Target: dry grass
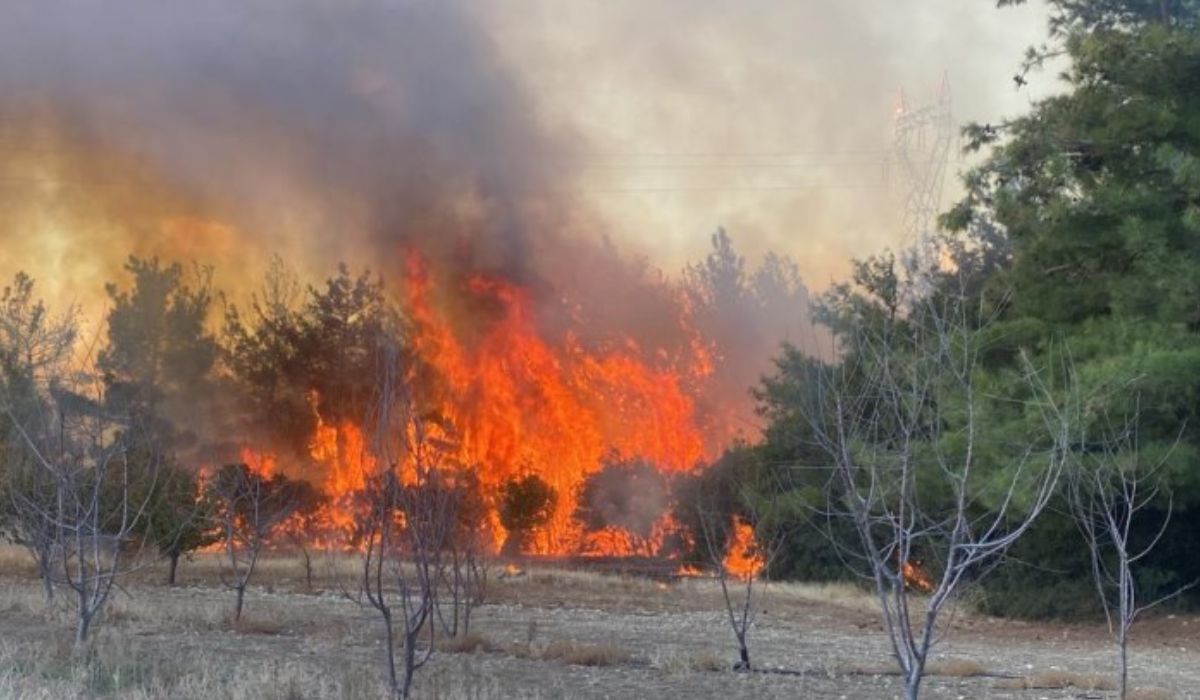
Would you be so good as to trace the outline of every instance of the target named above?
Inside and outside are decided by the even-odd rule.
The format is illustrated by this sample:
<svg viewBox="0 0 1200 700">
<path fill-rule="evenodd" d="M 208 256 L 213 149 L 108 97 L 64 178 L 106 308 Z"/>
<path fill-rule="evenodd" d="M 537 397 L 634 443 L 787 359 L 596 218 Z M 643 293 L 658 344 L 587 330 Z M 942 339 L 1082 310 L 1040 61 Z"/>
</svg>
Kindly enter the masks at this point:
<svg viewBox="0 0 1200 700">
<path fill-rule="evenodd" d="M 732 667 L 732 663 L 709 651 L 702 651 L 694 653 L 674 653 L 656 658 L 652 661 L 652 666 L 667 673 L 678 674 L 698 672 L 716 672 L 726 670 Z"/>
<path fill-rule="evenodd" d="M 226 625 L 228 630 L 243 634 L 272 636 L 286 634 L 289 630 L 284 622 L 276 618 L 258 614 L 244 614 L 240 620 L 235 620 L 226 617 Z"/>
<path fill-rule="evenodd" d="M 930 663 L 926 668 L 927 675 L 945 677 L 967 678 L 985 676 L 989 674 L 988 670 L 976 661 L 964 659 L 946 659 Z"/>
<path fill-rule="evenodd" d="M 989 671 L 976 661 L 965 659 L 944 659 L 931 662 L 927 664 L 925 674 L 927 676 L 962 678 L 972 678 L 990 675 Z M 888 676 L 900 674 L 896 665 L 893 661 L 892 663 L 865 664 L 855 663 L 841 664 L 836 667 L 835 672 L 844 675 Z"/>
<path fill-rule="evenodd" d="M 27 584 L 9 583 L 0 583 L 0 612 L 19 613 L 35 615 L 41 615 L 46 611 L 47 605 L 40 586 L 36 587 Z"/>
<path fill-rule="evenodd" d="M 805 582 L 801 583 L 770 583 L 770 595 L 777 599 L 832 605 L 858 611 L 877 613 L 878 603 L 872 594 L 861 587 L 848 582 L 814 583 Z"/>
<path fill-rule="evenodd" d="M 453 637 L 439 638 L 436 642 L 436 649 L 441 652 L 466 654 L 479 653 L 495 653 L 503 649 L 484 636 L 476 632 L 471 632 Z"/>
<path fill-rule="evenodd" d="M 568 641 L 556 641 L 547 646 L 541 653 L 542 660 L 558 661 L 564 664 L 593 667 L 606 667 L 619 665 L 632 660 L 632 654 L 626 649 L 610 644 L 579 644 Z"/>
<path fill-rule="evenodd" d="M 242 623 L 229 622 L 235 595 L 221 585 L 219 556 L 206 554 L 180 565 L 180 586 L 164 587 L 165 567 L 160 562 L 137 572 L 113 597 L 97 629 L 101 639 L 84 655 L 56 640 L 68 639 L 75 620 L 67 595 L 47 607 L 25 552 L 0 549 L 0 562 L 15 562 L 20 573 L 0 572 L 0 698 L 22 700 L 69 698 L 150 700 L 214 698 L 284 700 L 361 700 L 386 696 L 378 651 L 382 633 L 377 614 L 344 598 L 336 583 L 354 587 L 353 557 L 314 559 L 313 595 L 304 584 L 304 568 L 300 556 L 273 554 L 265 558 L 248 594 Z M 703 579 L 666 583 L 615 574 L 530 566 L 522 576 L 490 580 L 493 596 L 472 620 L 472 633 L 440 639 L 433 662 L 417 675 L 417 700 L 577 697 L 593 684 L 616 684 L 616 697 L 629 697 L 641 686 L 671 688 L 697 698 L 754 697 L 757 691 L 802 682 L 782 675 L 719 673 L 733 666 L 717 581 Z M 801 697 L 890 697 L 897 681 L 894 665 L 841 667 L 837 659 L 887 658 L 878 646 L 857 643 L 877 633 L 860 622 L 877 618 L 872 596 L 851 584 L 770 584 L 770 616 L 761 618 L 763 639 L 811 639 L 809 656 L 780 654 L 777 642 L 762 641 L 764 667 L 826 671 L 806 678 L 796 691 Z M 1106 677 L 1051 670 L 1007 683 L 1014 697 L 1059 697 L 1113 687 Z M 968 696 L 987 697 L 996 680 L 970 680 L 990 673 L 976 660 L 954 658 L 931 661 L 927 675 L 955 680 L 933 680 L 933 687 L 967 688 Z M 957 652 L 986 662 L 1000 672 L 1015 667 L 1012 658 L 966 645 Z M 1134 700 L 1169 700 L 1171 693 L 1157 687 L 1131 692 Z M 834 630 L 836 647 L 824 647 L 826 630 Z M 1153 679 L 1170 687 L 1177 680 L 1165 674 Z M 1076 664 L 1053 657 L 1043 663 Z"/>
<path fill-rule="evenodd" d="M 1025 677 L 1006 680 L 997 685 L 1001 688 L 1016 690 L 1039 689 L 1063 689 L 1072 688 L 1089 691 L 1111 691 L 1117 688 L 1116 683 L 1109 677 L 1098 674 L 1083 674 L 1057 669 L 1053 669 L 1036 673 Z"/>
<path fill-rule="evenodd" d="M 384 690 L 365 669 L 347 669 L 339 674 L 298 661 L 270 661 L 204 652 L 180 654 L 156 648 L 110 630 L 97 636 L 87 647 L 79 650 L 64 642 L 51 644 L 0 642 L 0 696 L 8 700 L 48 700 L 52 698 L 119 698 L 123 700 L 205 700 L 216 697 L 232 700 L 294 700 L 298 698 L 325 697 L 358 700 L 384 697 Z"/>
<path fill-rule="evenodd" d="M 0 542 L 0 572 L 10 575 L 32 576 L 36 575 L 36 566 L 34 560 L 26 549 L 18 546 Z"/>
<path fill-rule="evenodd" d="M 1171 692 L 1165 689 L 1156 687 L 1132 688 L 1128 694 L 1128 700 L 1171 700 L 1175 697 Z"/>
</svg>

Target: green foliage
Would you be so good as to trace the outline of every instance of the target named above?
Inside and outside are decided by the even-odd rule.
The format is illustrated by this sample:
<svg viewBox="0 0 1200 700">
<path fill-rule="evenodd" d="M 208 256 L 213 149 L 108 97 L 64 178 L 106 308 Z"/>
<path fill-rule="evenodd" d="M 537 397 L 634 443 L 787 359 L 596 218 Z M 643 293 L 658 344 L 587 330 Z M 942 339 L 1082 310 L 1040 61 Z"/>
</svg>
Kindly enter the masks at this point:
<svg viewBox="0 0 1200 700">
<path fill-rule="evenodd" d="M 163 265 L 157 258 L 146 260 L 131 256 L 124 267 L 134 280 L 128 290 L 109 283 L 106 288 L 112 307 L 107 318 L 107 344 L 97 357 L 97 366 L 104 376 L 108 402 L 114 409 L 130 413 L 160 450 L 194 446 L 198 438 L 190 429 L 202 419 L 203 407 L 210 405 L 218 392 L 213 378 L 219 347 L 206 325 L 213 298 L 211 287 L 211 270 L 197 267 L 194 287 L 188 286 L 180 264 Z"/>
<path fill-rule="evenodd" d="M 976 126 L 969 130 L 975 146 L 991 145 L 990 158 L 966 177 L 968 195 L 943 218 L 944 225 L 961 234 L 987 224 L 1004 230 L 1012 247 L 1011 261 L 989 278 L 983 293 L 1010 299 L 1002 317 L 991 329 L 986 354 L 988 390 L 1001 399 L 989 421 L 999 431 L 1019 438 L 1022 426 L 1036 419 L 1010 407 L 1020 403 L 1018 356 L 1022 353 L 1040 368 L 1070 368 L 1088 400 L 1079 430 L 1078 461 L 1087 467 L 1090 436 L 1102 434 L 1109 422 L 1136 419 L 1140 454 L 1163 463 L 1175 513 L 1161 543 L 1141 562 L 1145 589 L 1151 598 L 1195 577 L 1192 516 L 1200 509 L 1200 436 L 1196 413 L 1200 394 L 1200 274 L 1200 89 L 1200 4 L 1192 0 L 1050 0 L 1050 41 L 1027 55 L 1026 72 L 1054 55 L 1067 58 L 1066 91 L 1036 103 L 1028 114 L 998 126 Z M 1087 559 L 1075 530 L 1062 517 L 1041 522 L 1012 553 L 1021 563 L 1000 571 L 988 586 L 988 609 L 1017 615 L 1066 616 L 1094 612 Z M 1165 496 L 1144 513 L 1144 523 L 1159 524 L 1169 503 Z M 1001 0 L 1000 5 L 1020 4 L 1021 0 Z"/>
<path fill-rule="evenodd" d="M 524 476 L 511 479 L 502 484 L 500 490 L 499 516 L 501 523 L 509 532 L 509 537 L 504 546 L 505 553 L 514 554 L 527 549 L 530 537 L 535 529 L 548 523 L 553 515 L 557 501 L 557 494 L 553 487 L 536 474 L 531 473 Z"/>
<path fill-rule="evenodd" d="M 141 534 L 165 556 L 174 559 L 219 541 L 220 534 L 215 517 L 216 504 L 210 494 L 202 493 L 196 472 L 168 462 L 160 468 L 152 481 L 151 492 L 138 499 L 147 503 L 148 507 L 140 528 Z"/>
<path fill-rule="evenodd" d="M 342 420 L 361 421 L 367 413 L 375 385 L 377 356 L 385 339 L 396 336 L 398 325 L 396 315 L 385 299 L 382 283 L 366 272 L 354 277 L 344 265 L 322 286 L 303 289 L 277 258 L 268 274 L 265 289 L 253 299 L 247 314 L 234 305 L 228 308 L 225 326 L 225 359 L 240 384 L 246 421 L 280 445 L 304 445 L 315 428 L 314 403 L 330 424 Z"/>
<path fill-rule="evenodd" d="M 1048 513 L 1009 552 L 1008 560 L 984 580 L 978 606 L 984 613 L 1009 617 L 1070 620 L 1091 618 L 1101 613 L 1088 553 L 1074 522 L 1064 513 Z"/>
</svg>

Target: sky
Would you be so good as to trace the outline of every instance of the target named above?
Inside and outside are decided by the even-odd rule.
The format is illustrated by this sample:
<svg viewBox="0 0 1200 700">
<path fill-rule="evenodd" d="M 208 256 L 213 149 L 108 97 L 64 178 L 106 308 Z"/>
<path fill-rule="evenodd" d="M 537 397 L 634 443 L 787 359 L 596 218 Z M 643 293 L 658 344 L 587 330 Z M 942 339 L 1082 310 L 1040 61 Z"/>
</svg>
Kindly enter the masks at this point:
<svg viewBox="0 0 1200 700">
<path fill-rule="evenodd" d="M 541 241 L 581 236 L 607 239 L 670 276 L 706 253 L 713 230 L 723 225 L 752 260 L 771 249 L 795 257 L 809 287 L 819 290 L 846 274 L 851 258 L 903 243 L 897 220 L 899 190 L 890 152 L 898 93 L 915 107 L 933 99 L 945 78 L 957 122 L 992 121 L 1024 111 L 1033 97 L 1053 89 L 1052 75 L 1035 76 L 1031 88 L 1017 91 L 1011 79 L 1024 49 L 1044 35 L 1044 10 L 1037 4 L 998 11 L 991 0 L 442 0 L 262 2 L 251 6 L 227 0 L 178 7 L 132 2 L 122 15 L 93 0 L 67 0 L 53 7 L 12 3 L 0 11 L 0 277 L 27 269 L 50 295 L 92 306 L 129 252 L 215 263 L 218 283 L 230 289 L 254 281 L 272 252 L 325 275 L 336 258 L 370 266 L 421 227 L 444 238 L 451 229 L 477 228 L 476 239 L 504 241 L 481 256 L 497 266 L 540 254 Z M 943 202 L 955 195 L 954 171 L 966 166 L 954 156 Z"/>
<path fill-rule="evenodd" d="M 1016 91 L 1012 78 L 1025 48 L 1042 39 L 1046 25 L 1040 4 L 999 10 L 988 0 L 802 0 L 797 2 L 696 0 L 579 0 L 568 3 L 532 0 L 491 6 L 498 41 L 538 103 L 542 117 L 555 127 L 575 130 L 583 136 L 586 163 L 580 188 L 618 239 L 634 242 L 669 270 L 705 253 L 711 231 L 723 225 L 751 256 L 772 248 L 795 256 L 811 286 L 819 288 L 844 275 L 850 259 L 898 242 L 896 173 L 888 168 L 897 95 L 902 89 L 911 107 L 932 101 L 944 75 L 949 82 L 956 121 L 993 121 L 1027 110 L 1032 95 L 1048 90 L 1051 76 L 1037 77 L 1031 89 Z M 944 203 L 956 193 L 955 173 L 965 167 L 956 153 L 947 175 Z"/>
</svg>

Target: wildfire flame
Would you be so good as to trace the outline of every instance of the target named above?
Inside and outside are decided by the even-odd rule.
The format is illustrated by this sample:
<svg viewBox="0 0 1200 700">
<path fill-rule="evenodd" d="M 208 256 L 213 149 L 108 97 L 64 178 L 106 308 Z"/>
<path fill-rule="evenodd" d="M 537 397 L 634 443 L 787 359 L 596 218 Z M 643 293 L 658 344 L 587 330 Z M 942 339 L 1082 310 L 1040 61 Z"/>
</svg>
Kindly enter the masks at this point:
<svg viewBox="0 0 1200 700">
<path fill-rule="evenodd" d="M 437 278 L 425 259 L 411 253 L 407 264 L 406 296 L 414 328 L 415 351 L 445 382 L 437 402 L 438 412 L 456 427 L 458 462 L 475 466 L 485 492 L 494 493 L 505 481 L 520 474 L 535 473 L 558 493 L 556 511 L 534 542 L 535 553 L 563 553 L 580 548 L 582 533 L 573 519 L 580 483 L 601 467 L 604 454 L 615 449 L 619 454 L 641 457 L 668 471 L 689 470 L 706 455 L 692 397 L 684 390 L 689 371 L 647 363 L 633 339 L 621 339 L 605 349 L 588 348 L 569 330 L 555 343 L 538 328 L 529 291 L 505 279 L 476 273 L 459 280 Z M 491 309 L 490 317 L 466 333 L 457 332 L 449 306 L 436 292 L 448 289 L 477 307 Z M 588 544 L 593 553 L 627 554 L 633 548 L 626 537 L 593 538 Z M 699 372 L 708 371 L 706 355 L 694 368 Z M 493 522 L 497 543 L 503 539 L 503 529 Z"/>
<path fill-rule="evenodd" d="M 934 583 L 927 573 L 916 563 L 910 560 L 903 562 L 901 569 L 901 573 L 906 586 L 919 591 L 927 593 L 934 589 Z"/>
<path fill-rule="evenodd" d="M 532 554 L 563 554 L 578 552 L 593 556 L 652 556 L 679 526 L 669 514 L 662 516 L 646 539 L 613 526 L 587 534 L 574 519 L 580 486 L 612 454 L 644 459 L 662 470 L 675 472 L 691 469 L 709 455 L 690 388 L 712 372 L 713 357 L 704 341 L 682 321 L 687 357 L 672 359 L 664 349 L 642 350 L 632 338 L 616 338 L 601 347 L 585 343 L 569 327 L 555 337 L 539 327 L 531 291 L 509 280 L 476 272 L 464 275 L 438 274 L 422 256 L 411 252 L 407 258 L 404 297 L 415 356 L 435 380 L 420 388 L 421 409 L 448 426 L 446 439 L 437 441 L 446 462 L 474 470 L 483 495 L 492 500 L 485 525 L 497 550 L 506 538 L 494 497 L 508 479 L 534 473 L 556 490 L 556 505 L 550 521 L 530 538 Z M 375 465 L 362 427 L 349 420 L 328 421 L 321 413 L 321 395 L 309 394 L 315 425 L 306 450 L 321 474 L 314 482 L 327 497 L 319 518 L 328 543 L 337 541 L 337 532 L 351 533 L 354 522 L 354 494 L 362 490 Z M 740 529 L 729 559 L 734 573 L 756 572 L 760 564 L 746 549 L 753 540 Z M 276 454 L 245 447 L 240 459 L 255 472 L 269 478 L 281 469 Z M 463 320 L 464 309 L 486 309 Z"/>
<path fill-rule="evenodd" d="M 727 573 L 739 579 L 744 580 L 757 576 L 762 570 L 765 565 L 765 559 L 756 541 L 754 528 L 743 519 L 735 517 L 733 524 L 733 530 L 724 561 L 723 565 Z"/>
</svg>

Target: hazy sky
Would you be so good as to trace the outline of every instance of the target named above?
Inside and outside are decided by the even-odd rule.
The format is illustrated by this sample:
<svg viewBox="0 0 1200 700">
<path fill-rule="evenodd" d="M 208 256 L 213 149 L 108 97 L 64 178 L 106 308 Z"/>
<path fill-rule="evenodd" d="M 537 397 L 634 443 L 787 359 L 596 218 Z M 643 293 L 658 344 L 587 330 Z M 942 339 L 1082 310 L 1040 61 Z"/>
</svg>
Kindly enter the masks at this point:
<svg viewBox="0 0 1200 700">
<path fill-rule="evenodd" d="M 656 0 L 600 0 L 495 2 L 488 8 L 496 36 L 551 125 L 580 131 L 586 143 L 585 177 L 579 185 L 617 237 L 639 243 L 670 270 L 704 253 L 711 230 L 723 224 L 747 250 L 784 249 L 798 258 L 811 285 L 820 287 L 845 270 L 848 258 L 896 242 L 895 204 L 884 162 L 892 135 L 891 117 L 900 88 L 913 106 L 932 100 L 943 75 L 948 76 L 957 120 L 993 120 L 1025 109 L 1031 92 L 1017 92 L 1011 79 L 1024 49 L 1044 35 L 1044 15 L 1039 4 L 1001 11 L 989 0 Z M 945 202 L 955 194 L 950 170 Z"/>
<path fill-rule="evenodd" d="M 671 274 L 706 252 L 711 231 L 724 225 L 751 257 L 771 248 L 796 257 L 810 286 L 820 289 L 847 271 L 849 258 L 898 243 L 896 193 L 886 164 L 898 91 L 915 107 L 932 100 L 945 74 L 958 121 L 992 121 L 1021 111 L 1052 79 L 1041 75 L 1030 90 L 1017 92 L 1011 79 L 1024 48 L 1042 37 L 1045 19 L 1038 4 L 1000 12 L 991 0 L 466 0 L 342 3 L 265 1 L 252 6 L 217 0 L 180 9 L 152 3 L 121 17 L 88 0 L 72 0 L 51 8 L 15 3 L 0 10 L 0 273 L 28 269 L 53 294 L 92 302 L 128 252 L 215 261 L 220 283 L 235 286 L 273 251 L 326 271 L 339 256 L 374 265 L 416 226 L 437 232 L 483 226 L 476 238 L 511 238 L 496 259 L 538 251 L 538 236 L 513 231 L 562 228 L 572 235 L 605 235 Z M 944 202 L 955 194 L 951 171 Z"/>
</svg>

